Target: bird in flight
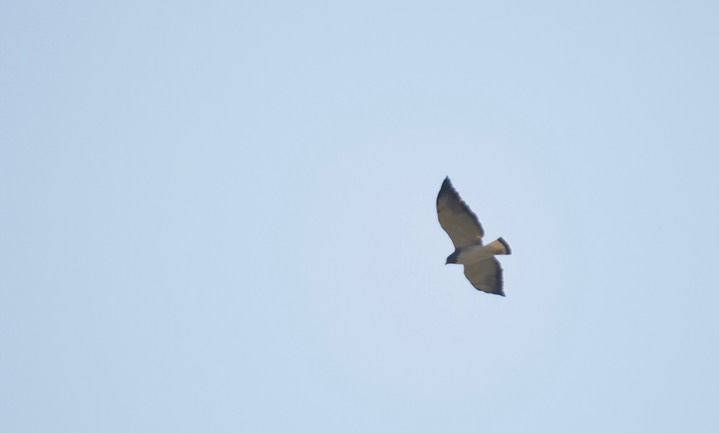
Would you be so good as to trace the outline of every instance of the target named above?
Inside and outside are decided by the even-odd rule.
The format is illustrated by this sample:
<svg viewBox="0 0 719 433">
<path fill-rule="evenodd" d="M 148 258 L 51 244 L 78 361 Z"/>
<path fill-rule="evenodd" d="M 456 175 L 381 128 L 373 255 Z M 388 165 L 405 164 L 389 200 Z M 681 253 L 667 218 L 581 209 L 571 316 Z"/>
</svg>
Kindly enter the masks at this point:
<svg viewBox="0 0 719 433">
<path fill-rule="evenodd" d="M 446 264 L 463 264 L 465 276 L 476 289 L 489 293 L 504 296 L 503 285 L 502 269 L 495 255 L 511 255 L 510 245 L 501 237 L 485 246 L 482 242 L 484 231 L 477 217 L 459 195 L 447 177 L 442 184 L 436 203 L 439 222 L 442 228 L 446 231 L 455 247 L 454 252 L 447 257 Z"/>
</svg>

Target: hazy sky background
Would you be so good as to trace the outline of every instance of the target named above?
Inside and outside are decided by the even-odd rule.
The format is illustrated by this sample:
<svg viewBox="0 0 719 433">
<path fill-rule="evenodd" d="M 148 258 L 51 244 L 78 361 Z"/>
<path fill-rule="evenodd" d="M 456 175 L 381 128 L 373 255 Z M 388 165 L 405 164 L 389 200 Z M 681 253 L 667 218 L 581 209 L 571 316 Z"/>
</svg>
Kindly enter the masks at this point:
<svg viewBox="0 0 719 433">
<path fill-rule="evenodd" d="M 88 432 L 717 432 L 719 389 L 719 283 L 716 278 L 719 237 L 719 30 L 717 1 L 479 2 L 5 1 L 0 7 L 0 432 Z M 506 299 L 473 290 L 459 267 L 443 265 L 453 246 L 436 220 L 435 197 L 446 175 L 480 218 L 490 239 L 503 235 L 515 253 L 503 259 Z"/>
</svg>

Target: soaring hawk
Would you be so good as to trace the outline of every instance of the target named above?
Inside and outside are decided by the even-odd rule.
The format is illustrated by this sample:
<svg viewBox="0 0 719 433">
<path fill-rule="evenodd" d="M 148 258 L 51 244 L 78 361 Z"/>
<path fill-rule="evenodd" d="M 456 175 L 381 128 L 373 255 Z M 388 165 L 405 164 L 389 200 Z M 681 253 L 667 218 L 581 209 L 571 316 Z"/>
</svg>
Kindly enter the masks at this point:
<svg viewBox="0 0 719 433">
<path fill-rule="evenodd" d="M 477 217 L 459 195 L 452 185 L 448 176 L 444 181 L 439 192 L 436 203 L 439 221 L 442 228 L 447 232 L 455 247 L 455 251 L 447 257 L 446 264 L 463 264 L 465 276 L 476 289 L 489 293 L 504 296 L 503 287 L 502 269 L 495 255 L 511 255 L 510 245 L 501 237 L 485 246 L 482 242 L 484 231 Z"/>
</svg>

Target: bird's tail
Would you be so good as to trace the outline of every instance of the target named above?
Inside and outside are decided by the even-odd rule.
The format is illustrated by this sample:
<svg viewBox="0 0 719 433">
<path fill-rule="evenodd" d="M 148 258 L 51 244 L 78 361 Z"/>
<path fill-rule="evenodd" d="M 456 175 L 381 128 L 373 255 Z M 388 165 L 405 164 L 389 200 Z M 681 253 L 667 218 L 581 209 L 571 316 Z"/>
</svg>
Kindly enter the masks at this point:
<svg viewBox="0 0 719 433">
<path fill-rule="evenodd" d="M 490 251 L 493 255 L 507 255 L 511 254 L 511 249 L 508 243 L 501 237 L 496 240 L 487 245 L 486 244 L 486 249 Z"/>
</svg>

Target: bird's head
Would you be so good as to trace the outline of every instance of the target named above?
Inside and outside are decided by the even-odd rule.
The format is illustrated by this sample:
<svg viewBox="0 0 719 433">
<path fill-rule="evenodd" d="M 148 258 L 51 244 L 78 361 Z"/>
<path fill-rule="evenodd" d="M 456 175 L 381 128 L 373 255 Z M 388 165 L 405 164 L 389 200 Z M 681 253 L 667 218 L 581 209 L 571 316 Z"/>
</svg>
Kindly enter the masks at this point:
<svg viewBox="0 0 719 433">
<path fill-rule="evenodd" d="M 446 264 L 455 264 L 457 263 L 457 259 L 459 254 L 459 250 L 455 250 L 454 252 L 447 257 L 445 265 Z"/>
</svg>

